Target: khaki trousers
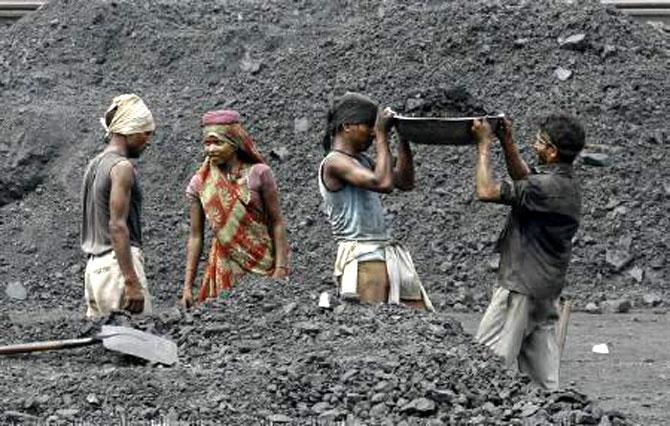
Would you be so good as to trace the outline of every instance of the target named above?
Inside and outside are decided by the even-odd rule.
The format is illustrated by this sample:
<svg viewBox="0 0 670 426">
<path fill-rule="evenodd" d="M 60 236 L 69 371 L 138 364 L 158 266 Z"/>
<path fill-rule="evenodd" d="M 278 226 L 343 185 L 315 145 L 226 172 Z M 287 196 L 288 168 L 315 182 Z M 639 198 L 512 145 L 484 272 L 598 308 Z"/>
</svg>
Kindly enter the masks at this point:
<svg viewBox="0 0 670 426">
<path fill-rule="evenodd" d="M 125 282 L 117 261 L 114 251 L 103 255 L 90 257 L 87 263 L 85 273 L 85 297 L 87 305 L 86 317 L 93 318 L 109 314 L 112 310 L 121 310 L 124 304 Z M 141 249 L 131 246 L 131 255 L 135 271 L 138 277 L 143 290 L 144 300 L 144 313 L 151 313 L 152 309 L 151 300 L 144 268 L 144 257 Z"/>
<path fill-rule="evenodd" d="M 560 355 L 556 338 L 555 324 L 557 317 L 555 307 L 557 301 L 541 304 L 528 296 L 499 287 L 494 292 L 490 303 L 481 321 L 475 339 L 489 347 L 497 354 L 504 358 L 508 368 L 516 369 L 528 375 L 537 384 L 546 389 L 554 390 L 558 388 L 559 380 Z"/>
</svg>

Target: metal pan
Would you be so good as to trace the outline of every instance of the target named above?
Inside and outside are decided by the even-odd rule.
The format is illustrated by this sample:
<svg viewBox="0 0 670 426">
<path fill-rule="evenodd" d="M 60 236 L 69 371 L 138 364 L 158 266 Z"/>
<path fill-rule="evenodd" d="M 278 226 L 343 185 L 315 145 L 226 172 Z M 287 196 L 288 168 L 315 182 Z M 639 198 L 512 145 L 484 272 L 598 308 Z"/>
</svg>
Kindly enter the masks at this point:
<svg viewBox="0 0 670 426">
<path fill-rule="evenodd" d="M 474 117 L 451 117 L 447 118 L 423 117 L 414 117 L 396 116 L 396 127 L 400 135 L 404 138 L 416 144 L 443 145 L 470 145 L 475 143 L 471 133 L 472 124 L 475 119 L 487 119 L 494 130 L 497 126 L 505 114 Z"/>
</svg>

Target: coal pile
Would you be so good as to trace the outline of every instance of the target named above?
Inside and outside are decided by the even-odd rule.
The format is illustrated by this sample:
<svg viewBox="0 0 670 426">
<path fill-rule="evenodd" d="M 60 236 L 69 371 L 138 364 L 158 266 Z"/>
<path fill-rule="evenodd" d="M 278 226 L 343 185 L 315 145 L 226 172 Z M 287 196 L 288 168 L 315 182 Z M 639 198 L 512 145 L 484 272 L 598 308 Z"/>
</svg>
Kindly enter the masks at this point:
<svg viewBox="0 0 670 426">
<path fill-rule="evenodd" d="M 327 310 L 317 307 L 316 294 L 298 287 L 265 280 L 250 280 L 239 287 L 228 300 L 215 302 L 194 311 L 167 310 L 155 316 L 131 319 L 119 314 L 92 324 L 60 315 L 0 318 L 4 331 L 0 343 L 93 334 L 101 324 L 120 324 L 170 336 L 180 347 L 180 364 L 170 368 L 147 364 L 97 347 L 0 358 L 3 380 L 0 386 L 0 415 L 3 422 L 67 424 L 72 421 L 117 425 L 122 419 L 133 424 L 167 421 L 237 424 L 275 423 L 308 424 L 345 421 L 349 424 L 629 424 L 622 413 L 602 410 L 586 396 L 574 390 L 549 393 L 532 388 L 527 379 L 504 370 L 499 360 L 464 334 L 459 323 L 442 314 L 432 315 L 395 306 L 337 305 Z"/>
<path fill-rule="evenodd" d="M 666 261 L 670 175 L 660 164 L 667 154 L 668 34 L 630 20 L 596 2 L 507 2 L 495 5 L 488 2 L 306 1 L 287 6 L 254 2 L 148 1 L 144 2 L 56 0 L 3 31 L 0 41 L 0 99 L 4 105 L 0 120 L 0 230 L 6 242 L 0 248 L 0 272 L 5 283 L 18 282 L 29 291 L 26 301 L 0 296 L 14 307 L 81 307 L 83 259 L 78 247 L 80 213 L 79 188 L 85 162 L 103 147 L 98 118 L 114 94 L 131 91 L 142 95 L 153 110 L 159 125 L 155 143 L 139 163 L 145 194 L 144 222 L 148 271 L 158 303 L 174 303 L 182 277 L 187 217 L 183 188 L 199 163 L 198 119 L 207 109 L 229 107 L 240 110 L 261 149 L 270 159 L 280 187 L 293 255 L 294 281 L 310 288 L 326 286 L 335 250 L 320 205 L 316 182 L 324 115 L 329 100 L 346 90 L 360 90 L 405 114 L 448 115 L 505 112 L 517 121 L 517 138 L 528 161 L 532 158 L 525 142 L 534 131 L 535 118 L 557 108 L 578 114 L 587 126 L 589 150 L 576 166 L 584 187 L 583 225 L 577 236 L 567 292 L 579 307 L 609 299 L 628 298 L 635 306 L 666 305 L 670 272 Z M 496 257 L 493 246 L 507 210 L 473 201 L 473 148 L 415 146 L 418 182 L 416 191 L 386 196 L 385 207 L 395 235 L 409 246 L 424 282 L 439 309 L 479 310 L 488 302 L 487 291 L 495 282 Z M 505 170 L 497 157 L 499 176 Z"/>
<path fill-rule="evenodd" d="M 141 94 L 153 110 L 159 126 L 154 144 L 139 163 L 145 194 L 144 228 L 147 269 L 157 303 L 172 305 L 178 296 L 184 261 L 184 242 L 188 221 L 183 189 L 199 163 L 198 121 L 207 109 L 228 107 L 240 109 L 261 150 L 270 158 L 279 184 L 293 252 L 294 282 L 308 288 L 327 288 L 335 248 L 321 210 L 315 174 L 322 155 L 319 144 L 327 102 L 346 90 L 361 90 L 402 113 L 431 115 L 504 112 L 514 118 L 523 155 L 532 159 L 527 145 L 536 117 L 559 108 L 579 115 L 586 125 L 590 149 L 576 166 L 584 187 L 583 225 L 577 236 L 567 292 L 579 308 L 608 299 L 628 298 L 636 306 L 667 304 L 669 271 L 667 262 L 670 195 L 670 173 L 660 165 L 668 152 L 668 34 L 630 20 L 596 2 L 492 2 L 302 1 L 288 6 L 247 1 L 117 1 L 56 0 L 5 30 L 0 38 L 0 217 L 0 273 L 5 284 L 15 282 L 27 289 L 27 300 L 15 299 L 0 291 L 3 308 L 81 307 L 84 260 L 78 248 L 80 214 L 79 189 L 85 163 L 103 147 L 98 119 L 113 96 L 123 91 Z M 438 309 L 473 310 L 486 306 L 488 289 L 495 284 L 497 259 L 493 249 L 506 209 L 473 201 L 474 148 L 415 146 L 418 182 L 416 191 L 386 196 L 385 204 L 394 235 L 409 246 L 419 272 Z M 498 155 L 498 175 L 505 170 Z"/>
</svg>

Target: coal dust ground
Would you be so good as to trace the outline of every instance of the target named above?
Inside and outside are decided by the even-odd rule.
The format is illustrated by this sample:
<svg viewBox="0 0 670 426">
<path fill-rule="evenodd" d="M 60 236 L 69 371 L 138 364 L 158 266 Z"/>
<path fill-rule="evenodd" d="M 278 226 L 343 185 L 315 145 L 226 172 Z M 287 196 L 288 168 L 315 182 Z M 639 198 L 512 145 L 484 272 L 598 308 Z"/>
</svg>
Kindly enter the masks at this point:
<svg viewBox="0 0 670 426">
<path fill-rule="evenodd" d="M 447 115 L 503 112 L 512 117 L 522 154 L 532 163 L 528 142 L 541 115 L 561 109 L 578 115 L 586 127 L 588 148 L 575 166 L 583 186 L 583 216 L 565 291 L 578 310 L 601 310 L 621 299 L 637 308 L 664 312 L 668 308 L 670 173 L 664 163 L 668 153 L 668 32 L 635 21 L 594 1 L 346 1 L 304 0 L 288 2 L 166 0 L 116 1 L 55 0 L 11 26 L 0 26 L 0 285 L 1 342 L 91 335 L 98 325 L 83 322 L 83 257 L 78 246 L 80 219 L 79 190 L 85 163 L 104 147 L 98 119 L 115 94 L 138 92 L 154 112 L 158 125 L 153 144 L 137 164 L 144 190 L 144 245 L 151 290 L 161 315 L 131 324 L 170 335 L 178 341 L 184 358 L 178 368 L 138 365 L 97 348 L 3 359 L 0 404 L 5 422 L 86 420 L 95 423 L 167 419 L 238 423 L 348 419 L 368 423 L 519 423 L 523 421 L 609 424 L 636 419 L 636 413 L 603 410 L 592 404 L 593 398 L 574 391 L 551 396 L 532 391 L 523 379 L 509 376 L 489 353 L 474 345 L 448 313 L 481 311 L 496 280 L 495 242 L 507 208 L 477 202 L 473 196 L 474 147 L 413 145 L 418 183 L 415 191 L 384 196 L 384 206 L 395 237 L 406 244 L 439 313 L 435 317 L 391 307 L 347 307 L 340 311 L 318 312 L 313 298 L 332 287 L 330 274 L 335 248 L 322 210 L 315 180 L 328 101 L 347 90 L 361 91 L 404 114 Z M 252 282 L 230 300 L 189 313 L 174 310 L 183 277 L 185 240 L 188 223 L 184 187 L 202 159 L 197 125 L 203 112 L 215 108 L 236 108 L 271 165 L 278 182 L 291 245 L 293 274 L 288 284 Z M 496 177 L 504 177 L 502 158 L 496 150 Z"/>
</svg>

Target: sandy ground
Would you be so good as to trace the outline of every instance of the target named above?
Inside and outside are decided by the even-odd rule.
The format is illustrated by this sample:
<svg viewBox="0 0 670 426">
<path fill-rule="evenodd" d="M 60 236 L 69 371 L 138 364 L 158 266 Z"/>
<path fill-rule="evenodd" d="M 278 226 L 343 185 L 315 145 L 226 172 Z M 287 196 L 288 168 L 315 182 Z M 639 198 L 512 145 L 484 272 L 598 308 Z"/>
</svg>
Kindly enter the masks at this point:
<svg viewBox="0 0 670 426">
<path fill-rule="evenodd" d="M 631 420 L 643 425 L 666 425 L 670 423 L 670 333 L 668 313 L 636 312 L 627 314 L 611 314 L 595 315 L 576 313 L 572 315 L 562 362 L 561 380 L 564 385 L 576 387 L 594 398 L 605 409 L 617 409 L 627 414 Z M 466 332 L 475 333 L 481 314 L 456 314 L 456 318 L 460 320 Z M 611 353 L 607 355 L 593 353 L 593 345 L 607 343 Z"/>
</svg>

